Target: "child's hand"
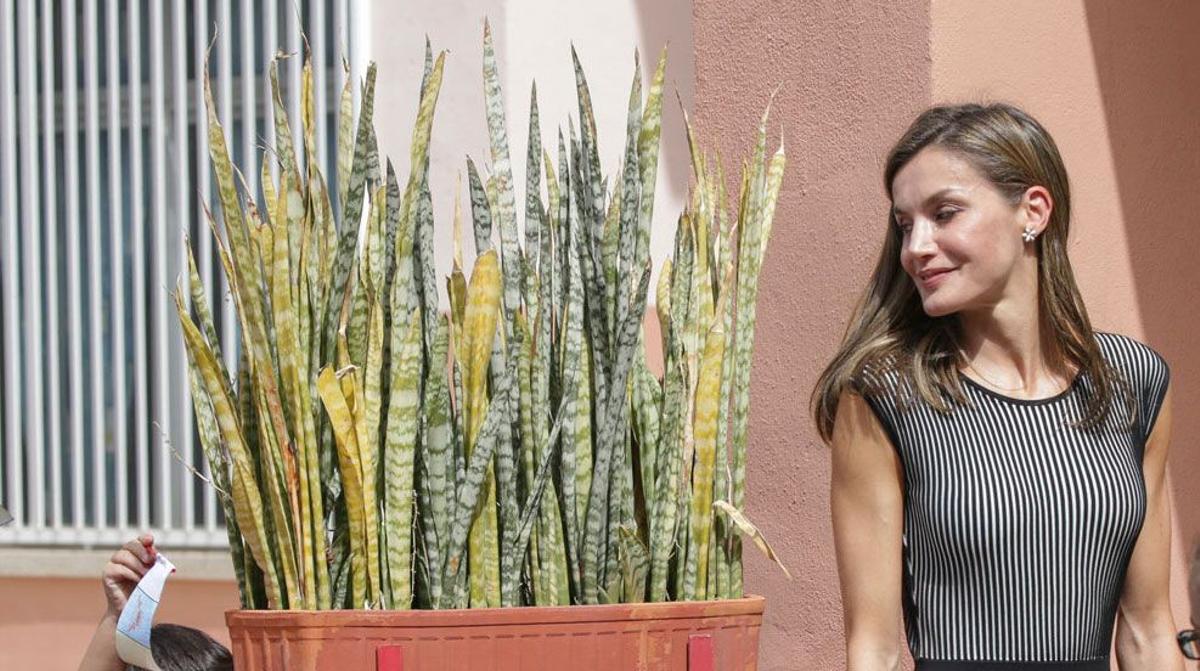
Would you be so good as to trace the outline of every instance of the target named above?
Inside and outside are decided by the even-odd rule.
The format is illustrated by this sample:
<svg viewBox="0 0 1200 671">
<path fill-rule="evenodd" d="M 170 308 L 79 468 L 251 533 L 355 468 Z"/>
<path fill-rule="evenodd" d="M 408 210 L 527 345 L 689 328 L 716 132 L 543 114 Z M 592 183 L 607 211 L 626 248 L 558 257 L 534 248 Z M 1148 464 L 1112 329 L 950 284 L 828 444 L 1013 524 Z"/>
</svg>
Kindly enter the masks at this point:
<svg viewBox="0 0 1200 671">
<path fill-rule="evenodd" d="M 154 563 L 157 552 L 154 546 L 154 540 L 152 534 L 146 533 L 133 540 L 128 541 L 123 547 L 113 554 L 102 573 L 102 581 L 107 602 L 107 611 L 110 616 L 119 617 L 130 595 L 138 582 Z"/>
</svg>

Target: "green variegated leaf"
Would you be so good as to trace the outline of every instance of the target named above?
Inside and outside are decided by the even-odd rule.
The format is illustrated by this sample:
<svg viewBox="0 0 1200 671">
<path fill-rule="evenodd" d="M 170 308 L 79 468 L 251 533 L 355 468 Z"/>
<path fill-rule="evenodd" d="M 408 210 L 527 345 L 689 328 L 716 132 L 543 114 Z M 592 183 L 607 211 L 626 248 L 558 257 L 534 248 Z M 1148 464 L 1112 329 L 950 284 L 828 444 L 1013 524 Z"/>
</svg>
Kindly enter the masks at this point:
<svg viewBox="0 0 1200 671">
<path fill-rule="evenodd" d="M 295 178 L 299 177 L 295 150 L 286 108 L 283 102 L 278 79 L 278 58 L 272 60 L 268 68 L 269 78 L 271 86 L 274 115 L 275 152 L 279 158 L 283 173 Z"/>
<path fill-rule="evenodd" d="M 640 602 L 644 600 L 643 594 L 649 569 L 649 555 L 646 546 L 635 530 L 622 525 L 618 530 L 618 547 L 625 598 L 626 602 Z"/>
<path fill-rule="evenodd" d="M 502 422 L 497 431 L 496 475 L 497 483 L 497 496 L 500 508 L 501 548 L 514 547 L 516 540 L 518 513 L 518 496 L 517 457 L 514 451 L 512 428 L 509 422 Z M 493 399 L 505 398 L 510 406 L 502 411 L 505 416 L 510 418 L 517 414 L 517 397 L 506 387 L 511 382 L 505 372 L 508 367 L 506 348 L 500 337 L 493 342 L 490 368 Z M 521 582 L 521 558 L 510 552 L 500 552 L 501 570 L 501 606 L 519 606 L 518 590 Z"/>
<path fill-rule="evenodd" d="M 195 310 L 200 322 L 200 327 L 208 344 L 211 349 L 227 394 L 231 398 L 235 397 L 231 386 L 232 380 L 225 366 L 217 333 L 202 280 L 197 269 L 192 248 L 188 242 L 189 286 L 191 305 Z"/>
<path fill-rule="evenodd" d="M 446 51 L 439 53 L 436 61 L 427 72 L 422 84 L 422 89 L 419 108 L 416 122 L 414 126 L 410 151 L 410 162 L 415 175 L 419 175 L 416 170 L 425 165 L 427 161 L 429 144 L 431 135 L 433 117 L 442 83 Z M 427 52 L 427 57 L 431 56 L 431 52 Z"/>
<path fill-rule="evenodd" d="M 351 293 L 349 279 L 355 260 L 355 254 L 366 186 L 369 140 L 372 135 L 372 120 L 376 69 L 373 63 L 368 66 L 366 84 L 363 92 L 356 140 L 354 144 L 352 167 L 346 182 L 346 196 L 341 202 L 342 216 L 336 249 L 332 261 L 332 276 L 325 314 L 324 353 L 330 357 L 335 348 L 337 331 L 340 325 L 344 305 Z"/>
<path fill-rule="evenodd" d="M 287 222 L 303 217 L 304 205 L 293 174 L 285 171 L 282 177 L 276 213 L 280 217 L 277 229 L 271 238 L 273 245 L 271 305 L 274 313 L 275 341 L 283 398 L 287 400 L 289 413 L 292 419 L 291 434 L 295 440 L 294 447 L 297 460 L 299 514 L 296 532 L 300 550 L 301 577 L 303 585 L 304 608 L 313 609 L 317 607 L 316 573 L 313 569 L 312 544 L 312 526 L 304 521 L 311 519 L 311 502 L 308 475 L 306 434 L 302 420 L 305 411 L 301 398 L 308 393 L 307 384 L 302 382 L 302 354 L 297 317 L 298 311 L 293 302 L 292 276 L 299 277 L 299 272 L 293 273 L 290 260 L 292 245 L 299 246 L 299 241 L 292 241 Z"/>
<path fill-rule="evenodd" d="M 237 524 L 237 513 L 233 505 L 231 463 L 229 454 L 223 443 L 215 412 L 208 393 L 204 387 L 203 373 L 199 370 L 196 358 L 188 347 L 188 379 L 195 412 L 197 430 L 212 480 L 208 485 L 214 487 L 225 516 L 225 521 L 242 608 L 254 608 L 253 596 L 247 573 L 246 561 L 241 532 Z M 193 304 L 207 312 L 202 285 L 199 289 L 197 303 L 197 287 L 193 284 Z M 189 259 L 191 274 L 194 282 L 198 279 L 189 248 Z M 213 359 L 220 367 L 221 363 L 219 352 L 213 349 Z M 222 367 L 221 381 L 227 384 L 227 379 Z M 233 397 L 226 386 L 225 394 L 228 399 Z"/>
<path fill-rule="evenodd" d="M 539 263 L 542 229 L 540 191 L 541 161 L 541 141 L 538 114 L 536 84 L 531 88 L 530 103 L 530 113 L 526 171 L 525 249 L 524 254 L 526 266 L 524 291 L 526 299 L 536 301 L 537 297 L 533 284 Z M 531 313 L 537 314 L 536 303 Z"/>
<path fill-rule="evenodd" d="M 352 608 L 363 608 L 368 596 L 367 549 L 363 474 L 355 419 L 343 390 L 332 368 L 326 367 L 321 370 L 317 384 L 325 409 L 329 416 L 336 440 L 343 489 L 350 530 L 350 576 Z"/>
<path fill-rule="evenodd" d="M 176 306 L 189 354 L 196 362 L 196 367 L 212 405 L 213 412 L 223 441 L 228 450 L 232 469 L 230 491 L 236 521 L 248 548 L 267 579 L 268 607 L 275 608 L 283 607 L 283 599 L 278 577 L 275 571 L 274 545 L 267 534 L 264 522 L 264 506 L 256 480 L 254 468 L 236 417 L 232 400 L 227 395 L 211 350 L 203 341 L 199 331 L 189 317 L 181 299 L 176 295 Z"/>
<path fill-rule="evenodd" d="M 740 227 L 738 259 L 736 326 L 734 344 L 732 432 L 731 454 L 732 458 L 731 505 L 740 510 L 744 507 L 746 441 L 749 412 L 749 382 L 752 348 L 756 322 L 756 303 L 759 271 L 765 246 L 763 214 L 767 208 L 764 197 L 768 187 L 768 169 L 774 166 L 777 180 L 781 179 L 783 167 L 783 153 L 778 153 L 778 165 L 763 167 L 769 104 L 760 121 L 748 182 L 744 184 L 746 203 L 740 218 Z M 731 564 L 731 593 L 739 596 L 742 592 L 742 579 L 740 538 L 733 540 Z M 772 201 L 770 208 L 772 215 L 774 205 Z"/>
<path fill-rule="evenodd" d="M 301 96 L 301 117 L 305 155 L 309 169 L 319 164 L 316 135 L 316 115 L 313 72 L 311 55 L 308 55 L 305 59 L 302 71 Z"/>
<path fill-rule="evenodd" d="M 434 225 L 432 203 L 427 180 L 423 180 L 417 186 L 414 206 L 411 212 L 416 260 L 414 267 L 418 299 L 422 306 L 424 315 L 431 316 L 438 313 L 437 277 L 433 252 Z M 427 351 L 431 347 L 436 334 L 436 323 L 430 318 L 425 325 L 425 339 Z"/>
<path fill-rule="evenodd" d="M 386 165 L 385 190 L 384 200 L 386 204 L 385 217 L 383 254 L 384 258 L 383 271 L 384 284 L 381 295 L 386 314 L 392 315 L 393 286 L 395 282 L 401 243 L 400 237 L 406 233 L 401 230 L 403 222 L 402 195 L 394 167 L 389 159 Z M 405 243 L 411 245 L 410 241 Z"/>
<path fill-rule="evenodd" d="M 649 244 L 656 182 L 661 129 L 662 97 L 667 59 L 667 48 L 663 47 L 647 94 L 646 103 L 640 125 L 637 145 L 639 162 L 640 196 L 640 205 L 638 223 L 637 251 L 634 257 L 637 266 L 644 265 L 649 259 Z"/>
<path fill-rule="evenodd" d="M 395 608 L 409 608 L 412 598 L 412 548 L 414 457 L 420 401 L 418 383 L 420 379 L 421 354 L 419 320 L 414 312 L 406 315 L 407 326 L 402 328 L 399 321 L 392 332 L 391 394 L 388 403 L 385 457 L 386 467 L 384 482 L 387 515 L 384 527 L 388 543 L 388 563 L 392 601 Z"/>
<path fill-rule="evenodd" d="M 480 516 L 480 505 L 484 503 L 483 488 L 496 446 L 495 436 L 500 423 L 508 420 L 503 410 L 507 405 L 507 399 L 498 396 L 493 399 L 493 403 L 479 432 L 475 451 L 469 457 L 469 465 L 460 478 L 460 489 L 449 541 L 449 551 L 446 559 L 444 585 L 457 584 L 467 547 L 468 533 L 472 521 Z M 445 607 L 464 607 L 468 606 L 464 586 L 459 584 L 455 594 L 444 594 Z"/>
<path fill-rule="evenodd" d="M 446 379 L 449 339 L 449 324 L 445 317 L 439 317 L 438 331 L 433 350 L 434 356 L 430 363 L 425 381 L 425 394 L 422 406 L 421 459 L 424 466 L 423 477 L 428 485 L 430 505 L 424 514 L 426 546 L 431 566 L 431 600 L 440 607 L 444 588 L 442 566 L 449 545 L 454 493 L 454 455 L 449 388 Z"/>
<path fill-rule="evenodd" d="M 500 230 L 502 262 L 504 279 L 505 335 L 508 340 L 512 341 L 513 313 L 521 306 L 520 293 L 523 283 L 523 269 L 517 234 L 515 211 L 515 200 L 501 86 L 491 34 L 490 24 L 485 20 L 484 33 L 484 57 L 483 68 L 485 101 L 490 142 L 490 155 L 492 163 L 492 177 L 496 185 L 496 201 L 491 210 L 493 222 Z"/>
<path fill-rule="evenodd" d="M 387 211 L 386 185 L 382 185 L 372 193 L 367 225 L 367 238 L 364 244 L 361 276 L 369 301 L 384 301 L 384 276 L 388 252 L 385 248 Z"/>
<path fill-rule="evenodd" d="M 586 218 L 593 218 L 604 209 L 603 204 L 605 190 L 603 186 L 596 137 L 596 126 L 589 88 L 578 54 L 572 45 L 572 56 L 576 79 L 581 141 L 581 158 L 580 165 L 584 197 L 581 201 L 582 215 Z"/>
<path fill-rule="evenodd" d="M 264 153 L 260 181 L 264 197 L 264 204 L 267 215 L 267 222 L 272 226 L 276 226 L 279 219 L 276 209 L 278 200 L 276 184 L 271 172 L 272 160 L 268 154 Z"/>
<path fill-rule="evenodd" d="M 655 498 L 657 493 L 655 484 L 661 428 L 660 410 L 662 402 L 662 391 L 658 381 L 648 367 L 644 352 L 640 352 L 638 358 L 632 383 L 632 406 L 637 443 L 639 450 L 640 476 L 640 488 L 643 493 L 645 509 L 649 511 L 655 510 Z"/>
<path fill-rule="evenodd" d="M 675 556 L 675 547 L 686 548 L 676 543 L 682 525 L 678 516 L 683 504 L 683 491 L 690 483 L 685 479 L 684 448 L 686 428 L 688 424 L 687 396 L 690 392 L 685 337 L 689 332 L 685 317 L 690 311 L 694 248 L 690 219 L 685 212 L 680 218 L 675 240 L 674 263 L 670 267 L 670 298 L 671 310 L 667 324 L 664 328 L 665 346 L 665 360 L 663 391 L 662 441 L 658 456 L 658 472 L 656 476 L 656 509 L 651 519 L 651 601 L 665 601 L 669 595 L 670 560 Z M 675 572 L 680 578 L 685 572 L 681 564 Z"/>
<path fill-rule="evenodd" d="M 490 359 L 499 311 L 501 287 L 499 262 L 495 252 L 488 252 L 478 258 L 468 291 L 465 315 L 463 356 L 466 400 L 466 448 L 468 460 L 475 449 L 487 409 L 486 387 L 488 363 Z M 494 474 L 489 470 L 484 482 L 483 497 L 485 504 L 471 528 L 470 577 L 472 606 L 500 606 L 499 579 L 498 532 Z"/>
<path fill-rule="evenodd" d="M 639 61 L 635 50 L 634 76 L 630 94 L 628 109 L 626 147 L 622 175 L 623 185 L 619 192 L 621 201 L 620 209 L 619 250 L 618 272 L 625 281 L 618 282 L 616 304 L 616 324 L 624 324 L 629 317 L 631 284 L 636 272 L 648 264 L 636 258 L 639 233 L 638 231 L 641 193 L 641 177 L 639 173 L 638 145 L 641 120 L 641 78 Z"/>
<path fill-rule="evenodd" d="M 469 157 L 467 160 L 469 185 L 475 245 L 477 255 L 488 251 L 491 247 L 492 215 L 487 194 L 474 163 Z"/>
<path fill-rule="evenodd" d="M 696 579 L 695 598 L 703 600 L 709 598 L 707 583 L 712 518 L 711 503 L 713 499 L 714 470 L 716 465 L 716 441 L 722 367 L 726 340 L 723 321 L 719 320 L 708 333 L 701 362 L 695 404 L 694 432 L 695 440 L 695 465 L 692 471 L 691 530 L 691 535 L 694 539 L 695 555 L 689 557 L 688 572 Z"/>
<path fill-rule="evenodd" d="M 337 172 L 337 196 L 339 204 L 343 209 L 348 198 L 350 178 L 352 171 L 355 152 L 353 106 L 353 78 L 351 77 L 348 63 L 343 59 L 342 64 L 345 82 L 340 94 L 338 114 Z"/>
<path fill-rule="evenodd" d="M 519 457 L 522 479 L 527 489 L 531 488 L 536 477 L 537 433 L 535 429 L 535 399 L 532 389 L 533 343 L 524 314 L 517 312 L 514 348 L 517 361 L 517 418 L 519 422 Z M 536 534 L 531 547 L 532 579 L 531 588 L 534 604 L 545 588 L 537 557 Z"/>
<path fill-rule="evenodd" d="M 363 477 L 364 516 L 368 569 L 372 602 L 377 605 L 382 603 L 384 586 L 381 571 L 379 544 L 380 539 L 378 513 L 380 435 L 383 400 L 381 396 L 382 352 L 384 335 L 382 309 L 377 300 L 372 302 L 368 322 L 367 350 L 364 369 L 350 371 L 348 376 L 354 384 L 356 406 L 355 413 Z"/>
</svg>

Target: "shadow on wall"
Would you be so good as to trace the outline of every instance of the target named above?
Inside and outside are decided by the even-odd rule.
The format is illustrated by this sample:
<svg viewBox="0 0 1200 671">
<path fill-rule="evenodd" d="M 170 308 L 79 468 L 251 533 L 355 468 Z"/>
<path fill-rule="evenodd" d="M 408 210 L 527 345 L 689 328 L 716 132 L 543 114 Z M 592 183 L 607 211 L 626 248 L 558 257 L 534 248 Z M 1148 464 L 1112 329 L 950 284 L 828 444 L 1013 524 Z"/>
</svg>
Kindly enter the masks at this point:
<svg viewBox="0 0 1200 671">
<path fill-rule="evenodd" d="M 1200 268 L 1196 256 L 1200 249 L 1200 128 L 1195 115 L 1200 106 L 1200 70 L 1193 66 L 1200 58 L 1200 4 L 1178 0 L 1151 13 L 1130 3 L 1086 2 L 1085 8 L 1116 177 L 1138 307 L 1147 342 L 1165 356 L 1171 366 L 1174 411 L 1170 463 L 1177 526 L 1185 547 L 1175 549 L 1176 556 L 1189 557 L 1200 542 L 1200 454 L 1188 440 L 1200 432 L 1200 415 L 1186 410 L 1200 404 L 1200 387 L 1195 380 L 1200 371 L 1200 357 L 1188 341 L 1200 326 L 1200 316 L 1179 307 L 1193 303 L 1200 284 Z M 1200 604 L 1192 603 L 1193 612 L 1200 612 Z"/>
</svg>

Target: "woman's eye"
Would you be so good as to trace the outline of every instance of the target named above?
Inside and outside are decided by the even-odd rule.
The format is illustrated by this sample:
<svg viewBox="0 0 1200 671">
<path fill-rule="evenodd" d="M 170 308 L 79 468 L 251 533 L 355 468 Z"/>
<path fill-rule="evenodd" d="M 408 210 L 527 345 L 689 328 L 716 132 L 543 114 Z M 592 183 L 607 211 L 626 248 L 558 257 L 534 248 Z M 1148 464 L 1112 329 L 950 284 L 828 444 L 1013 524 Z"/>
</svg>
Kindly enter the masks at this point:
<svg viewBox="0 0 1200 671">
<path fill-rule="evenodd" d="M 956 214 L 957 210 L 951 209 L 946 209 L 938 212 L 936 216 L 938 221 L 948 221 Z"/>
</svg>

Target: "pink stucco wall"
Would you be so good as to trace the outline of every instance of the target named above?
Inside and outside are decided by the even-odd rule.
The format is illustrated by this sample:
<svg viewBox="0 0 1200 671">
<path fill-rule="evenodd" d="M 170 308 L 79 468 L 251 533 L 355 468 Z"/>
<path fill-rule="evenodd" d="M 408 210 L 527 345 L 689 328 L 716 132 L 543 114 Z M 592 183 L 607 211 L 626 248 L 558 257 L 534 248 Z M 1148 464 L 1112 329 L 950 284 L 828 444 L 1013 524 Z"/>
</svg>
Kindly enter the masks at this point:
<svg viewBox="0 0 1200 671">
<path fill-rule="evenodd" d="M 1175 413 L 1171 463 L 1177 534 L 1173 554 L 1173 602 L 1179 626 L 1187 626 L 1184 566 L 1200 532 L 1199 459 L 1191 444 L 1200 420 L 1195 414 L 1199 357 L 1184 344 L 1200 324 L 1192 305 L 1200 276 L 1194 260 L 1200 249 L 1200 123 L 1200 74 L 1194 37 L 1200 30 L 1200 5 L 1183 2 L 1162 3 L 1152 13 L 1129 3 L 1040 2 L 970 3 L 934 0 L 779 3 L 766 1 L 697 0 L 694 5 L 696 119 L 700 134 L 732 157 L 747 152 L 754 123 L 771 89 L 782 82 L 772 130 L 787 133 L 789 163 L 761 287 L 752 397 L 748 510 L 798 576 L 791 584 L 757 556 L 747 554 L 748 589 L 769 596 L 762 642 L 762 670 L 839 668 L 844 665 L 840 602 L 828 510 L 829 458 L 806 415 L 806 401 L 814 380 L 837 345 L 880 246 L 886 201 L 880 182 L 884 153 L 920 109 L 935 102 L 998 97 L 1026 107 L 1046 124 L 1057 139 L 1071 174 L 1074 206 L 1072 260 L 1095 327 L 1128 333 L 1153 345 L 1172 365 Z"/>
<path fill-rule="evenodd" d="M 102 565 L 96 567 L 96 579 L 2 578 L 0 582 L 0 669 L 40 669 L 69 670 L 77 668 L 106 606 L 99 577 Z M 235 585 L 228 581 L 201 581 L 172 579 L 168 582 L 163 603 L 155 620 L 200 628 L 228 646 L 229 636 L 224 624 L 224 610 L 237 607 L 238 597 Z"/>
</svg>

